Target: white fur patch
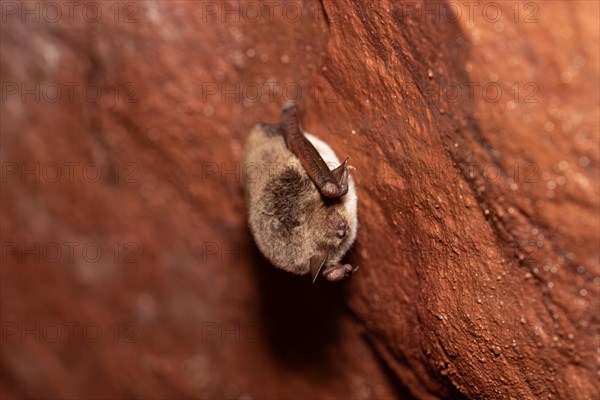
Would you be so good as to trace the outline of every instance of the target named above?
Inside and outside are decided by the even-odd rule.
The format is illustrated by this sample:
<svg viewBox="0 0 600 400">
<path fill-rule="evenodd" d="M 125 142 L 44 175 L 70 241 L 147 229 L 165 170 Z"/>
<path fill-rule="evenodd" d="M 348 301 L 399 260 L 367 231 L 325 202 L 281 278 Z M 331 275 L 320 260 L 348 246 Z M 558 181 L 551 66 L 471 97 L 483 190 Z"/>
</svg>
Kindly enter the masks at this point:
<svg viewBox="0 0 600 400">
<path fill-rule="evenodd" d="M 355 185 L 351 175 L 348 180 L 348 192 L 344 197 L 342 201 L 345 209 L 347 210 L 349 216 L 352 220 L 350 221 L 350 228 L 347 240 L 338 250 L 335 254 L 331 255 L 329 259 L 330 264 L 337 263 L 349 249 L 355 240 L 357 232 L 358 223 L 357 212 L 357 197 Z M 341 163 L 334 151 L 326 142 L 307 132 L 304 132 L 305 135 L 317 150 L 323 159 L 328 165 L 330 169 L 334 168 L 341 164 Z"/>
</svg>

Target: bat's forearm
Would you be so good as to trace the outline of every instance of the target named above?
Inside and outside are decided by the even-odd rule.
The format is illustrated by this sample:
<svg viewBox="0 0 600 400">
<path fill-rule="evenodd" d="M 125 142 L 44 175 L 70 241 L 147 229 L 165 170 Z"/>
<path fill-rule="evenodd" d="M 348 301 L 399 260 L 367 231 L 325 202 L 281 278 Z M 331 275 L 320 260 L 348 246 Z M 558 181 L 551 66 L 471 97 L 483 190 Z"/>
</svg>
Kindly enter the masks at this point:
<svg viewBox="0 0 600 400">
<path fill-rule="evenodd" d="M 299 160 L 305 170 L 322 195 L 329 198 L 338 198 L 345 195 L 348 191 L 347 180 L 347 174 L 339 174 L 341 178 L 337 178 L 324 161 L 318 152 L 302 132 L 299 125 L 296 107 L 292 105 L 284 108 L 282 118 L 282 127 L 287 147 Z M 345 162 L 342 167 L 347 169 Z"/>
</svg>

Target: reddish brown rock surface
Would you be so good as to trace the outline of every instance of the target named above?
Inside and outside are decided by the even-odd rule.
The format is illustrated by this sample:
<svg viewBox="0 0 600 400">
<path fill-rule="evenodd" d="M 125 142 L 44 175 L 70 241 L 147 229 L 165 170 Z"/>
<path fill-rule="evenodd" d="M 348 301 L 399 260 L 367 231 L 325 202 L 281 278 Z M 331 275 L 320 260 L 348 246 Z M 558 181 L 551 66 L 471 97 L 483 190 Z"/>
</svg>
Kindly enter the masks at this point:
<svg viewBox="0 0 600 400">
<path fill-rule="evenodd" d="M 2 3 L 2 83 L 1 298 L 2 326 L 0 392 L 3 398 L 250 398 L 593 398 L 598 395 L 599 307 L 599 115 L 598 2 L 478 3 L 445 13 L 447 3 L 276 2 L 256 16 L 257 2 L 158 2 L 64 8 L 60 18 L 43 3 Z M 256 121 L 278 121 L 281 102 L 297 95 L 304 106 L 304 128 L 329 141 L 341 157 L 350 156 L 359 195 L 360 234 L 348 260 L 361 269 L 343 285 L 316 284 L 273 269 L 258 253 L 246 227 L 240 164 L 245 136 Z"/>
</svg>

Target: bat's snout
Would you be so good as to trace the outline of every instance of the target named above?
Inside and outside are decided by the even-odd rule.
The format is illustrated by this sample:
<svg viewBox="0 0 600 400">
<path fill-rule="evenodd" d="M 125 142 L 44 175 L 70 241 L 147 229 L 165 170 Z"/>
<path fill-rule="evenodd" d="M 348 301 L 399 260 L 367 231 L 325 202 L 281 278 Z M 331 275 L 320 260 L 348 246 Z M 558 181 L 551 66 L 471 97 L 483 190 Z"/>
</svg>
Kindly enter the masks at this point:
<svg viewBox="0 0 600 400">
<path fill-rule="evenodd" d="M 348 225 L 346 221 L 341 220 L 341 221 L 338 222 L 335 233 L 337 237 L 342 238 L 343 238 L 347 235 L 348 229 Z"/>
</svg>

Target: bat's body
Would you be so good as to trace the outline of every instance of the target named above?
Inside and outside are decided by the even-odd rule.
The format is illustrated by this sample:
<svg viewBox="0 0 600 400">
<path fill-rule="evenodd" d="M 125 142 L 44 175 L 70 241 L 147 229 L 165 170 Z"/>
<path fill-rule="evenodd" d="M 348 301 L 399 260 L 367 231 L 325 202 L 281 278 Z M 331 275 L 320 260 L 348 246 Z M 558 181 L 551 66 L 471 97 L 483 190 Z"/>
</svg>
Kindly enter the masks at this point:
<svg viewBox="0 0 600 400">
<path fill-rule="evenodd" d="M 259 124 L 252 129 L 245 149 L 245 185 L 250 229 L 261 252 L 277 267 L 293 273 L 302 275 L 311 273 L 314 282 L 320 271 L 329 280 L 340 280 L 352 272 L 352 267 L 338 263 L 357 237 L 357 199 L 354 183 L 349 174 L 346 163 L 341 164 L 331 147 L 311 134 L 306 134 L 298 127 L 301 138 L 288 135 L 284 123 L 277 125 Z M 306 138 L 310 141 L 297 143 L 302 152 L 307 144 L 316 150 L 316 156 L 309 152 L 310 162 L 319 163 L 320 170 L 314 171 L 312 176 L 307 172 L 306 161 L 298 158 L 292 151 L 295 141 Z M 331 172 L 326 164 L 339 167 Z M 323 186 L 328 192 L 329 196 L 323 195 Z M 314 175 L 322 181 L 314 183 Z"/>
</svg>

